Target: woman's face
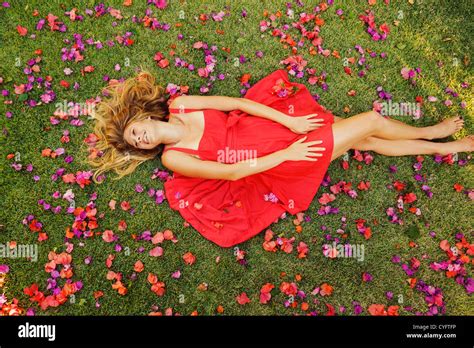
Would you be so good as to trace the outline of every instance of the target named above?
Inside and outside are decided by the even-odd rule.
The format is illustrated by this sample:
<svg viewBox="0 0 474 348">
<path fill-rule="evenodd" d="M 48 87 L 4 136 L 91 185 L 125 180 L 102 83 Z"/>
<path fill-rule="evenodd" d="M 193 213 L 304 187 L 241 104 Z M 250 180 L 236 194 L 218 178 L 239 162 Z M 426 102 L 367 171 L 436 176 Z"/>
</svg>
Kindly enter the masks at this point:
<svg viewBox="0 0 474 348">
<path fill-rule="evenodd" d="M 157 139 L 156 126 L 154 122 L 150 117 L 146 119 L 141 121 L 137 121 L 132 123 L 125 129 L 124 136 L 125 141 L 129 144 L 137 148 L 142 149 L 152 149 L 159 145 L 160 143 L 159 139 Z"/>
</svg>

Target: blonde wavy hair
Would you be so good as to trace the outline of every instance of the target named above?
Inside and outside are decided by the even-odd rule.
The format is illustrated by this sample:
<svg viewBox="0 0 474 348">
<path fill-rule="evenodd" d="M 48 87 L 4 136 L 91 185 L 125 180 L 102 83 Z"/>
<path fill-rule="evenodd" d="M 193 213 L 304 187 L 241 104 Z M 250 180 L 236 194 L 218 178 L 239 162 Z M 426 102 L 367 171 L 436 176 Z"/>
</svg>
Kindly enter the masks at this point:
<svg viewBox="0 0 474 348">
<path fill-rule="evenodd" d="M 131 173 L 141 164 L 146 161 L 154 158 L 162 152 L 164 145 L 163 143 L 152 149 L 138 149 L 127 143 L 124 138 L 124 131 L 128 125 L 136 121 L 144 120 L 149 117 L 166 122 L 169 114 L 168 103 L 169 99 L 163 87 L 156 85 L 154 76 L 146 70 L 142 69 L 137 75 L 122 82 L 115 80 L 111 81 L 101 92 L 108 97 L 101 100 L 96 106 L 93 112 L 93 117 L 96 121 L 93 133 L 97 138 L 92 150 L 88 148 L 90 153 L 87 159 L 88 164 L 95 168 L 92 180 L 96 183 L 101 183 L 96 179 L 102 174 L 111 170 L 119 174 L 112 180 L 117 180 Z"/>
</svg>

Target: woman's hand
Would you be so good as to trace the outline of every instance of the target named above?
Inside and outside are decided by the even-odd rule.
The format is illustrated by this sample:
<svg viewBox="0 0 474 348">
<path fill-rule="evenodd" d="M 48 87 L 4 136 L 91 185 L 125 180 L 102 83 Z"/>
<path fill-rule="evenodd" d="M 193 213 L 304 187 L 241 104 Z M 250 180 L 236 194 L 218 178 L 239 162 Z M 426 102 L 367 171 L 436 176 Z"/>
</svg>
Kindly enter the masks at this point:
<svg viewBox="0 0 474 348">
<path fill-rule="evenodd" d="M 306 160 L 309 161 L 317 161 L 318 159 L 313 157 L 321 157 L 324 155 L 316 152 L 326 151 L 324 147 L 314 147 L 314 145 L 320 144 L 323 142 L 319 140 L 318 141 L 302 142 L 308 138 L 306 136 L 296 141 L 284 150 L 284 154 L 285 160 L 292 161 Z"/>
<path fill-rule="evenodd" d="M 319 114 L 312 114 L 304 116 L 288 116 L 288 118 L 285 122 L 285 126 L 295 133 L 298 134 L 305 134 L 308 132 L 320 127 L 325 124 L 319 123 L 325 120 L 320 118 L 318 119 L 311 119 Z"/>
</svg>

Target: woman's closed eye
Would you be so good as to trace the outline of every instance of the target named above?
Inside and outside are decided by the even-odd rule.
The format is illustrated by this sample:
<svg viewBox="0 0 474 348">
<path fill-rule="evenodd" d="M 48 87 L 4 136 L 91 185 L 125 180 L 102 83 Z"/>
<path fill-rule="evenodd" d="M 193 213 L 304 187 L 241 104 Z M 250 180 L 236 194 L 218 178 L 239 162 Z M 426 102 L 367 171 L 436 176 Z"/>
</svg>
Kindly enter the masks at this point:
<svg viewBox="0 0 474 348">
<path fill-rule="evenodd" d="M 135 131 L 133 128 L 132 133 L 132 135 L 136 136 L 135 135 Z M 137 147 L 138 145 L 138 144 L 135 140 L 135 145 L 133 146 Z"/>
</svg>

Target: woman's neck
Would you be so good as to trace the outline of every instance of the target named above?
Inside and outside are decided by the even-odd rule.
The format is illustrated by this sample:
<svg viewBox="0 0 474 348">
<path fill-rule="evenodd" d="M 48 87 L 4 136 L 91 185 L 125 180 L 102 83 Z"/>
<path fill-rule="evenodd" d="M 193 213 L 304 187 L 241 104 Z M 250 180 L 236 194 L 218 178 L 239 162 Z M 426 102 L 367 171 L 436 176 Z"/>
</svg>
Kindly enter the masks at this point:
<svg viewBox="0 0 474 348">
<path fill-rule="evenodd" d="M 174 123 L 159 121 L 160 122 L 157 126 L 157 131 L 162 143 L 166 145 L 173 145 L 183 140 L 188 131 L 186 125 L 179 120 L 179 123 Z"/>
</svg>

